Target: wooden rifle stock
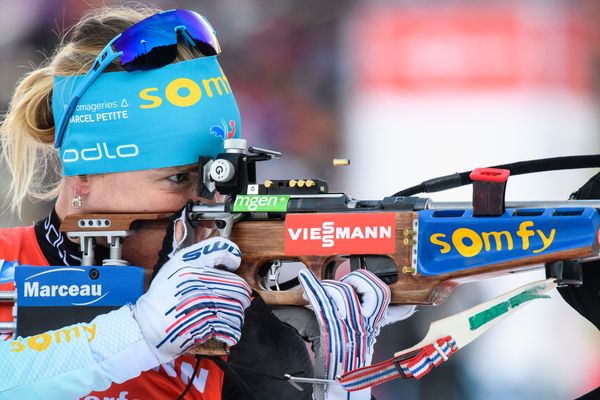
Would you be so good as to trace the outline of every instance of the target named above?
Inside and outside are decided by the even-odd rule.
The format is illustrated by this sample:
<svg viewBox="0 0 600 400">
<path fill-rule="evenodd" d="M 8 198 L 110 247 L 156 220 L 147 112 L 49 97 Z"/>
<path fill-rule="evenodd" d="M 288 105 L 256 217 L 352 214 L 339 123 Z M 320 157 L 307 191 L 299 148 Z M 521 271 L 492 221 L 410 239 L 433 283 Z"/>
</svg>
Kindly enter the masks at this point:
<svg viewBox="0 0 600 400">
<path fill-rule="evenodd" d="M 590 240 L 589 245 L 562 251 L 538 254 L 513 260 L 464 269 L 454 272 L 430 276 L 415 273 L 410 267 L 413 263 L 413 246 L 417 244 L 408 239 L 405 232 L 412 230 L 414 220 L 418 218 L 418 212 L 395 212 L 396 227 L 395 225 L 396 251 L 387 255 L 396 265 L 398 278 L 396 282 L 389 284 L 392 294 L 392 304 L 438 305 L 444 302 L 458 284 L 524 270 L 530 270 L 532 266 L 564 260 L 578 259 L 595 256 L 598 250 L 597 245 Z M 340 255 L 312 256 L 288 256 L 285 251 L 285 220 L 265 220 L 263 221 L 241 221 L 235 224 L 230 238 L 239 246 L 243 256 L 242 264 L 236 273 L 245 279 L 255 292 L 260 295 L 267 304 L 276 305 L 306 305 L 300 288 L 283 291 L 277 291 L 266 289 L 262 283 L 261 273 L 273 260 L 288 260 L 301 262 L 321 279 L 327 278 L 327 267 L 341 262 L 350 254 Z M 167 214 L 85 214 L 67 216 L 61 226 L 61 231 L 71 232 L 97 230 L 99 232 L 114 230 L 126 231 L 136 228 L 166 229 Z M 110 226 L 88 226 L 80 221 L 99 220 L 111 220 Z"/>
<path fill-rule="evenodd" d="M 528 269 L 537 264 L 543 264 L 557 261 L 579 259 L 593 256 L 598 253 L 597 240 L 583 240 L 588 245 L 572 246 L 565 250 L 544 252 L 510 260 L 481 265 L 471 268 L 458 268 L 453 272 L 434 274 L 422 274 L 415 270 L 418 242 L 432 239 L 418 236 L 414 230 L 420 219 L 419 212 L 409 211 L 385 211 L 394 214 L 395 225 L 394 230 L 395 244 L 393 253 L 379 255 L 388 257 L 395 264 L 397 280 L 389 285 L 392 295 L 392 304 L 437 305 L 443 303 L 457 285 L 461 283 Z M 331 276 L 330 267 L 340 263 L 353 254 L 342 254 L 291 256 L 286 253 L 286 220 L 266 220 L 241 221 L 234 224 L 230 238 L 241 248 L 243 262 L 236 273 L 245 279 L 252 288 L 268 305 L 306 305 L 301 288 L 282 291 L 269 290 L 263 285 L 265 272 L 274 261 L 299 261 L 323 280 Z M 113 232 L 127 232 L 137 229 L 166 229 L 168 218 L 167 214 L 94 214 L 67 216 L 61 226 L 61 230 L 70 233 L 84 232 L 88 235 L 102 236 Z M 224 355 L 229 352 L 224 344 L 214 339 L 188 350 L 191 354 Z M 491 236 L 496 237 L 496 247 L 501 246 L 501 232 L 487 232 L 489 242 Z M 590 228 L 586 228 L 586 232 L 594 231 L 597 238 L 597 222 Z M 593 214 L 594 221 L 598 220 L 597 211 Z M 526 240 L 522 238 L 524 248 Z"/>
</svg>

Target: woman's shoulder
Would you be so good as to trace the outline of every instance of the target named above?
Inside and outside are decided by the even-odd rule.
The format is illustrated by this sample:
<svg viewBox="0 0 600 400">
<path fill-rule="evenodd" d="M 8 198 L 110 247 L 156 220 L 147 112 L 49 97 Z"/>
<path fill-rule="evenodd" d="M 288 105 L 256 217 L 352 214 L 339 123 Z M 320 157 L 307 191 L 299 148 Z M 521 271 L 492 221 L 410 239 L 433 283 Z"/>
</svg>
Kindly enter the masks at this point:
<svg viewBox="0 0 600 400">
<path fill-rule="evenodd" d="M 0 260 L 5 260 L 11 262 L 16 262 L 27 265 L 47 265 L 47 262 L 38 244 L 33 226 L 22 227 L 0 228 Z"/>
</svg>

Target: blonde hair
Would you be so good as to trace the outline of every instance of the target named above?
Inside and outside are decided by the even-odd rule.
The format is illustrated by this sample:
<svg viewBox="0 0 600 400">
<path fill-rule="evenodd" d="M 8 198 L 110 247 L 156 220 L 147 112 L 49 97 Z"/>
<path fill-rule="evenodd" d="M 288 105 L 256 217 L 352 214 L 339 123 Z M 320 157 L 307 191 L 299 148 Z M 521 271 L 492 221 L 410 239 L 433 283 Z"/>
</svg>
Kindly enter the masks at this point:
<svg viewBox="0 0 600 400">
<path fill-rule="evenodd" d="M 25 75 L 18 83 L 5 116 L 0 127 L 0 136 L 3 160 L 11 175 L 11 179 L 8 189 L 7 205 L 10 210 L 20 215 L 23 202 L 28 198 L 36 200 L 54 200 L 60 192 L 63 181 L 58 153 L 54 146 L 55 122 L 53 118 L 51 102 L 54 76 L 79 75 L 87 72 L 100 52 L 112 38 L 143 19 L 160 11 L 159 9 L 144 6 L 108 7 L 92 10 L 83 16 L 80 21 L 65 34 L 53 56 L 49 57 L 41 66 Z M 195 49 L 179 44 L 175 62 L 201 57 L 201 53 Z M 118 71 L 123 69 L 116 60 L 104 71 Z"/>
</svg>

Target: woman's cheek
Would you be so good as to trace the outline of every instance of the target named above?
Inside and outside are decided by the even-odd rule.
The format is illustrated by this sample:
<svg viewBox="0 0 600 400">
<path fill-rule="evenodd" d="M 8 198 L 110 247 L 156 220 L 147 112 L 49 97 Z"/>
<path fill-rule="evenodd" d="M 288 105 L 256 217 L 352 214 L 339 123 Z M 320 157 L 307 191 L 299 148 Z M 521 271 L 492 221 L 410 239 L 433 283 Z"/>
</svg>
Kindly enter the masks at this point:
<svg viewBox="0 0 600 400">
<path fill-rule="evenodd" d="M 137 230 L 135 234 L 125 239 L 123 245 L 123 258 L 128 261 L 131 265 L 141 266 L 148 270 L 152 271 L 152 270 L 158 259 L 158 253 L 162 246 L 162 244 L 166 231 L 162 229 L 146 229 L 142 228 Z"/>
</svg>

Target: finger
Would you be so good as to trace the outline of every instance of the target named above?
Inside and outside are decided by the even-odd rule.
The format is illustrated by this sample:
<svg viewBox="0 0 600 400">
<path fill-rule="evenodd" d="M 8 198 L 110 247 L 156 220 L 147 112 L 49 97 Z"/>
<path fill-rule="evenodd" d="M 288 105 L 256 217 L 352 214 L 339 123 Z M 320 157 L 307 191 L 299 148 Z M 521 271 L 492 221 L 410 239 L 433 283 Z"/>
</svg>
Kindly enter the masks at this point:
<svg viewBox="0 0 600 400">
<path fill-rule="evenodd" d="M 241 336 L 241 326 L 232 326 L 219 320 L 216 316 L 207 320 L 207 323 L 189 330 L 187 333 L 193 337 L 196 343 L 200 337 L 203 343 L 204 342 L 211 338 L 214 338 L 225 343 L 230 346 L 235 345 L 239 340 Z"/>
<path fill-rule="evenodd" d="M 170 260 L 174 258 L 180 249 L 183 249 L 191 245 L 195 242 L 195 239 L 191 225 L 187 217 L 187 210 L 190 203 L 184 207 L 181 210 L 175 213 L 169 218 L 169 222 L 163 239 L 161 248 L 158 254 L 158 259 L 153 269 L 152 276 L 152 281 L 157 277 L 165 264 Z"/>
<path fill-rule="evenodd" d="M 216 289 L 213 287 L 209 287 L 205 284 L 199 281 L 197 284 L 193 283 L 182 286 L 175 296 L 179 296 L 182 302 L 191 296 L 196 297 L 202 297 L 213 298 L 217 297 L 230 300 L 233 300 L 240 304 L 242 311 L 250 306 L 250 295 L 247 289 L 243 286 L 238 289 L 236 288 L 228 288 Z"/>
<path fill-rule="evenodd" d="M 225 298 L 233 298 L 238 300 L 248 306 L 250 301 L 250 297 L 252 293 L 251 289 L 247 282 L 242 278 L 230 272 L 214 269 L 209 269 L 199 273 L 198 279 L 208 286 L 215 294 Z"/>
<path fill-rule="evenodd" d="M 306 297 L 313 309 L 317 314 L 321 314 L 321 317 L 335 319 L 335 306 L 325 291 L 322 285 L 313 272 L 307 269 L 304 269 L 299 272 L 298 278 L 304 290 Z"/>
<path fill-rule="evenodd" d="M 175 286 L 176 290 L 175 297 L 177 297 L 178 304 L 177 309 L 182 308 L 178 305 L 184 304 L 187 305 L 201 302 L 208 307 L 214 302 L 223 302 L 223 304 L 228 304 L 232 307 L 239 308 L 242 313 L 250 304 L 251 289 L 245 281 L 240 277 L 229 272 L 211 269 L 207 269 L 200 271 L 189 268 L 180 276 L 181 280 Z M 189 301 L 193 298 L 193 302 Z"/>
<path fill-rule="evenodd" d="M 180 220 L 179 219 L 175 221 L 174 233 L 175 241 L 175 242 L 177 246 L 181 243 L 184 237 L 185 231 L 185 227 L 184 223 Z"/>
<path fill-rule="evenodd" d="M 333 365 L 343 364 L 346 355 L 344 344 L 348 342 L 348 331 L 343 321 L 337 313 L 335 304 L 329 296 L 321 282 L 319 281 L 312 271 L 306 269 L 300 271 L 298 277 L 321 328 L 322 345 L 324 346 L 324 359 L 325 369 L 330 372 L 335 372 L 335 368 L 329 368 L 330 364 Z"/>
<path fill-rule="evenodd" d="M 189 331 L 203 329 L 208 326 L 210 322 L 216 319 L 214 312 L 205 308 L 199 308 L 191 312 L 178 315 L 176 319 L 165 331 L 166 335 L 157 347 L 159 347 L 167 342 L 173 343 L 179 338 L 185 335 L 194 335 Z"/>
<path fill-rule="evenodd" d="M 391 324 L 408 318 L 414 314 L 416 310 L 416 305 L 390 305 L 386 314 L 384 322 L 385 325 Z"/>
<path fill-rule="evenodd" d="M 171 334 L 169 340 L 172 342 L 182 335 L 201 336 L 207 336 L 216 331 L 220 331 L 238 339 L 241 335 L 241 330 L 244 320 L 243 309 L 240 313 L 234 312 L 227 312 L 223 310 L 205 309 L 199 311 L 184 318 L 186 319 L 181 318 L 182 321 Z"/>
<path fill-rule="evenodd" d="M 298 277 L 303 288 L 306 296 L 323 331 L 325 337 L 324 341 L 330 345 L 333 342 L 340 342 L 342 328 L 338 322 L 339 318 L 336 312 L 336 307 L 325 291 L 322 285 L 313 272 L 307 269 L 303 269 L 299 273 Z"/>
<path fill-rule="evenodd" d="M 191 336 L 181 345 L 191 347 L 190 343 L 196 345 L 204 343 L 213 338 L 221 342 L 230 347 L 236 345 L 242 333 L 238 334 L 227 327 L 221 327 L 216 330 L 214 325 L 206 325 L 193 330 L 189 332 Z M 215 323 L 219 323 L 215 321 Z"/>
<path fill-rule="evenodd" d="M 361 306 L 360 301 L 355 289 L 352 285 L 343 282 L 330 280 L 322 281 L 323 287 L 337 308 L 337 312 L 340 317 L 336 321 L 342 335 L 341 350 L 339 359 L 341 371 L 346 371 L 358 367 L 362 361 L 363 354 L 365 354 L 367 350 L 365 339 L 368 335 L 369 326 L 365 326 L 365 320 L 361 313 Z"/>
<path fill-rule="evenodd" d="M 195 242 L 194 237 L 193 230 L 187 218 L 186 213 L 186 207 L 180 211 L 180 212 L 173 216 L 173 233 L 171 258 L 174 253 L 176 253 L 180 249 L 187 247 Z"/>
<path fill-rule="evenodd" d="M 222 342 L 231 347 L 236 345 L 239 341 L 241 337 L 241 329 L 234 329 L 226 325 L 216 326 L 212 328 L 214 333 L 212 337 Z"/>
<path fill-rule="evenodd" d="M 327 294 L 334 304 L 338 313 L 342 320 L 348 319 L 353 327 L 358 327 L 358 321 L 361 317 L 360 301 L 355 289 L 349 284 L 337 281 L 324 281 L 322 284 Z"/>
<path fill-rule="evenodd" d="M 363 316 L 369 320 L 369 324 L 374 327 L 379 325 L 385 316 L 388 307 L 391 299 L 391 292 L 388 286 L 383 283 L 380 279 L 370 272 L 365 270 L 357 270 L 343 277 L 341 281 L 351 285 L 355 288 L 356 292 L 361 296 L 361 306 Z"/>
<path fill-rule="evenodd" d="M 232 272 L 236 271 L 239 267 L 241 263 L 241 252 L 238 246 L 230 240 L 222 238 L 214 238 L 206 240 L 208 241 L 214 240 L 214 244 L 212 244 L 210 248 L 218 249 L 213 252 L 209 261 L 212 266 L 217 266 L 227 271 Z M 208 251 L 208 246 L 205 250 Z"/>
<path fill-rule="evenodd" d="M 244 314 L 243 309 L 239 310 L 228 310 L 220 309 L 216 311 L 216 315 L 219 320 L 233 327 L 239 327 L 243 326 L 244 318 Z"/>
</svg>

